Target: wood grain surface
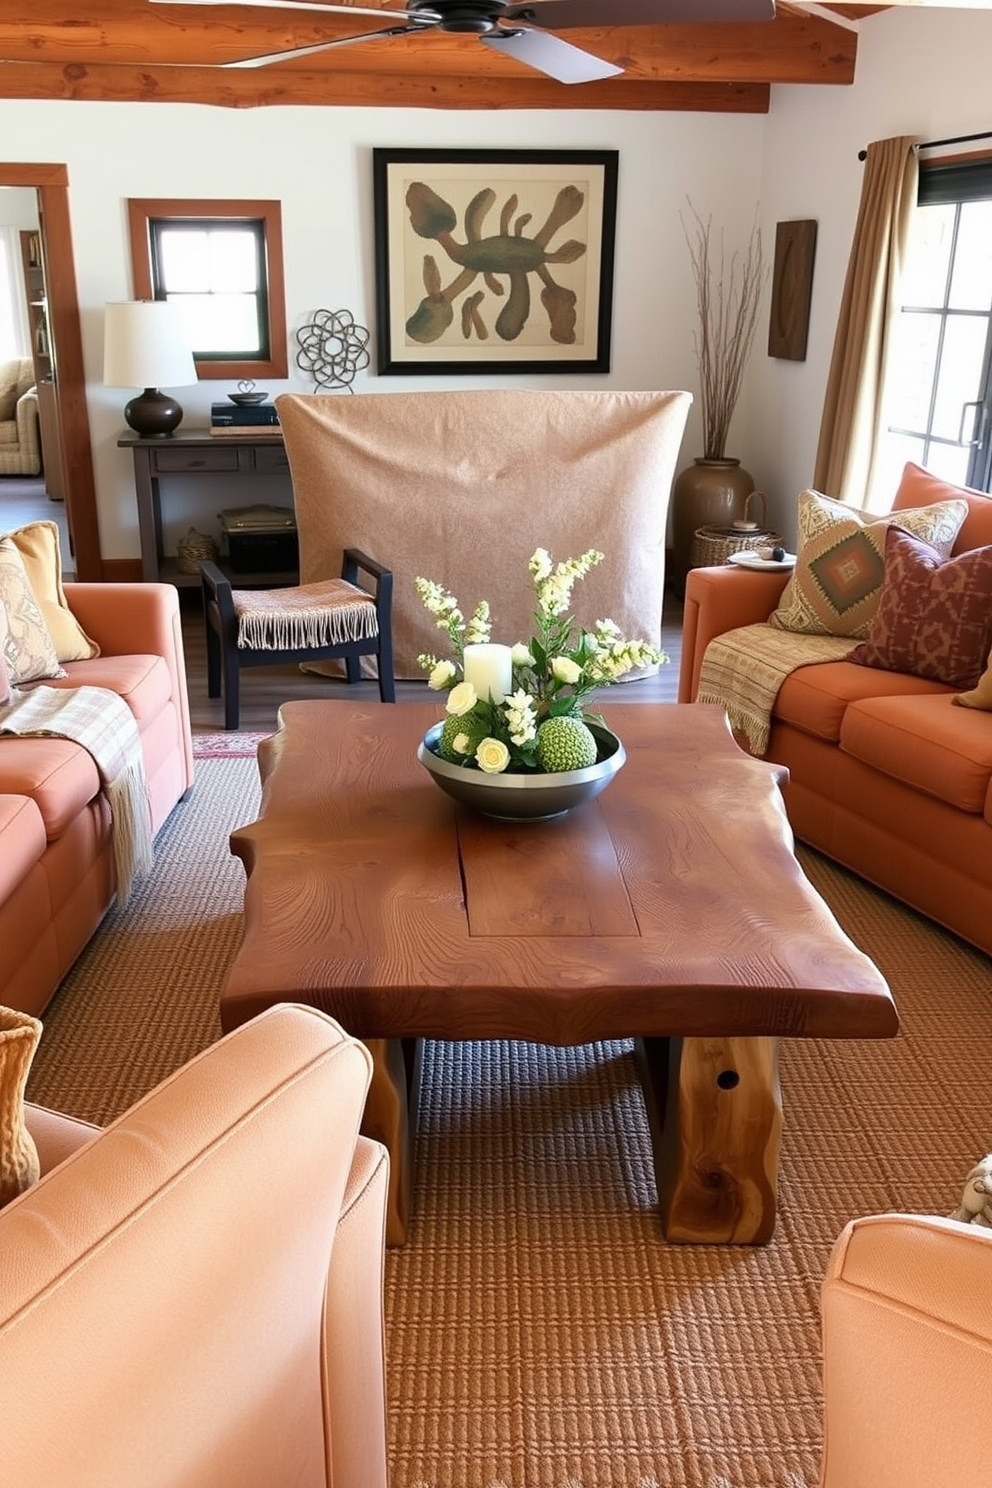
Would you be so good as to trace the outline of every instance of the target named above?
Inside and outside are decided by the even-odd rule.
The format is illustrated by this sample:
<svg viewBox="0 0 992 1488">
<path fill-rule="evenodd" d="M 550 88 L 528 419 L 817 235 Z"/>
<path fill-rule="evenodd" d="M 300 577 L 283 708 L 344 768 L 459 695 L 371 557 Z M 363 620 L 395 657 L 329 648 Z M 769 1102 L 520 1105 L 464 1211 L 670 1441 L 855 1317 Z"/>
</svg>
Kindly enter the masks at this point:
<svg viewBox="0 0 992 1488">
<path fill-rule="evenodd" d="M 796 862 L 780 791 L 782 768 L 749 757 L 733 742 L 722 709 L 698 705 L 617 704 L 606 722 L 624 741 L 628 761 L 603 794 L 559 819 L 515 825 L 477 817 L 439 790 L 416 758 L 416 747 L 441 705 L 289 702 L 280 711 L 280 729 L 258 752 L 263 785 L 259 819 L 232 834 L 231 845 L 247 869 L 243 942 L 221 996 L 221 1023 L 228 1030 L 280 999 L 319 1006 L 374 1049 L 375 1067 L 364 1129 L 387 1144 L 392 1160 L 388 1239 L 398 1245 L 406 1236 L 412 1194 L 410 1114 L 416 1100 L 417 1040 L 511 1038 L 563 1045 L 633 1036 L 644 1086 L 666 1239 L 698 1243 L 764 1243 L 774 1230 L 781 1109 L 777 1072 L 778 1037 L 887 1038 L 898 1032 L 897 1010 L 881 973 L 843 932 Z"/>
</svg>

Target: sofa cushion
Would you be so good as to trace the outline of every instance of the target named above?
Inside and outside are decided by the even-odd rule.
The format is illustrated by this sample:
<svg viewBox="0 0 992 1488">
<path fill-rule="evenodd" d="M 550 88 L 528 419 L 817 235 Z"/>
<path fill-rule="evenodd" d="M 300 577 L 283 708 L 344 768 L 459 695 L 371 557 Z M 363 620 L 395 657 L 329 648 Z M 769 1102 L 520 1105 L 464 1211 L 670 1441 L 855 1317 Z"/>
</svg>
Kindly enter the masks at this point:
<svg viewBox="0 0 992 1488">
<path fill-rule="evenodd" d="M 945 560 L 932 546 L 893 525 L 885 536 L 885 575 L 879 605 L 866 640 L 848 658 L 854 664 L 917 675 L 942 682 L 953 688 L 974 688 L 981 674 L 992 637 L 992 547 L 976 548 Z"/>
<path fill-rule="evenodd" d="M 0 904 L 6 901 L 26 876 L 30 868 L 41 859 L 46 847 L 46 834 L 41 814 L 35 802 L 23 795 L 11 794 L 0 794 Z"/>
<path fill-rule="evenodd" d="M 0 639 L 10 680 L 14 686 L 36 679 L 64 676 L 53 642 L 33 593 L 21 555 L 10 538 L 0 538 Z"/>
<path fill-rule="evenodd" d="M 0 421 L 12 420 L 15 416 L 16 403 L 21 390 L 23 362 L 18 359 L 0 362 Z"/>
<path fill-rule="evenodd" d="M 926 507 L 878 516 L 861 512 L 810 489 L 799 496 L 798 521 L 798 550 L 796 564 L 769 622 L 774 626 L 787 631 L 864 638 L 878 606 L 884 575 L 884 547 L 886 530 L 896 520 L 903 529 L 927 540 L 944 556 L 948 556 L 969 509 L 964 499 L 938 502 Z"/>
<path fill-rule="evenodd" d="M 19 552 L 36 601 L 52 640 L 60 663 L 99 655 L 99 647 L 85 633 L 68 605 L 62 583 L 62 568 L 58 527 L 53 521 L 39 520 L 5 534 Z"/>
<path fill-rule="evenodd" d="M 9 675 L 5 660 L 3 644 L 0 641 L 0 706 L 8 702 L 11 695 L 11 687 Z"/>
<path fill-rule="evenodd" d="M 774 718 L 817 738 L 835 744 L 839 742 L 846 712 L 851 704 L 878 697 L 899 696 L 919 697 L 946 694 L 947 690 L 942 684 L 905 674 L 877 671 L 844 661 L 801 667 L 790 675 L 779 690 L 774 709 Z"/>
<path fill-rule="evenodd" d="M 967 502 L 968 512 L 954 545 L 953 552 L 961 552 L 967 549 L 992 544 L 992 496 L 969 487 L 959 486 L 943 480 L 921 466 L 907 462 L 891 508 L 897 519 L 901 509 L 918 507 L 952 499 L 963 499 Z"/>
<path fill-rule="evenodd" d="M 0 796 L 7 793 L 30 797 L 40 811 L 48 841 L 56 841 L 101 789 L 100 779 L 94 759 L 85 749 L 69 740 L 60 738 L 3 736 L 0 740 Z"/>
<path fill-rule="evenodd" d="M 964 812 L 981 815 L 985 809 L 992 781 L 992 727 L 984 715 L 953 708 L 953 695 L 946 691 L 942 695 L 877 697 L 852 704 L 845 713 L 840 740 L 841 750 L 886 775 Z"/>
<path fill-rule="evenodd" d="M 104 687 L 120 696 L 128 705 L 140 730 L 166 707 L 171 697 L 171 678 L 167 664 L 161 656 L 136 653 L 122 656 L 100 656 L 87 660 L 67 663 L 64 678 L 44 685 L 67 688 L 85 686 Z"/>
</svg>

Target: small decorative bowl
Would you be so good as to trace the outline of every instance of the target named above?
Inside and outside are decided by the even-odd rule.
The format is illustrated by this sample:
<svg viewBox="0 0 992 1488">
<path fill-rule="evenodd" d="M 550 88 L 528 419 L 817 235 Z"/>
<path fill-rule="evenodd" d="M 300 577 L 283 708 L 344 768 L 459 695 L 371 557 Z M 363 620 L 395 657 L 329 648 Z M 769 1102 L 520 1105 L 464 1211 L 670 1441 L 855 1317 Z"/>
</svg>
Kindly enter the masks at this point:
<svg viewBox="0 0 992 1488">
<path fill-rule="evenodd" d="M 438 724 L 429 729 L 418 748 L 417 756 L 439 788 L 462 804 L 487 817 L 507 821 L 540 821 L 560 816 L 603 791 L 624 764 L 626 756 L 620 739 L 602 726 L 590 725 L 598 744 L 599 758 L 593 766 L 566 772 L 489 775 L 477 769 L 460 766 L 444 760 L 436 752 L 443 725 Z"/>
<path fill-rule="evenodd" d="M 268 396 L 267 392 L 263 391 L 245 392 L 231 393 L 227 395 L 230 401 L 239 406 L 253 406 L 264 402 Z"/>
</svg>

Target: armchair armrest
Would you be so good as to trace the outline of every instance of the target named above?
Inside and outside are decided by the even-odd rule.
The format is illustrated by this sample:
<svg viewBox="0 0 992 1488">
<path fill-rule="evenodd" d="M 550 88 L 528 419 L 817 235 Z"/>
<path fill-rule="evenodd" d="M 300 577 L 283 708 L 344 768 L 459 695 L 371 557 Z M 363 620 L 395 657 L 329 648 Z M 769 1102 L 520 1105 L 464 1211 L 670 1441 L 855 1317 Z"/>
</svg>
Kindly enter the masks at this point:
<svg viewBox="0 0 992 1488">
<path fill-rule="evenodd" d="M 886 1214 L 855 1220 L 844 1229 L 834 1248 L 822 1290 L 825 1426 L 821 1488 L 846 1488 L 863 1483 L 878 1488 L 923 1488 L 975 1479 L 975 1423 L 986 1420 L 992 1368 L 992 1230 L 929 1216 Z"/>
<path fill-rule="evenodd" d="M 33 386 L 22 393 L 15 404 L 15 418 L 17 430 L 18 458 L 19 467 L 22 473 L 39 472 L 42 467 L 40 437 L 40 427 L 37 389 Z"/>
<path fill-rule="evenodd" d="M 730 630 L 766 620 L 775 609 L 789 576 L 787 571 L 745 570 L 729 566 L 692 568 L 686 578 L 678 702 L 692 702 L 696 696 L 702 659 L 707 646 L 712 639 Z"/>
</svg>

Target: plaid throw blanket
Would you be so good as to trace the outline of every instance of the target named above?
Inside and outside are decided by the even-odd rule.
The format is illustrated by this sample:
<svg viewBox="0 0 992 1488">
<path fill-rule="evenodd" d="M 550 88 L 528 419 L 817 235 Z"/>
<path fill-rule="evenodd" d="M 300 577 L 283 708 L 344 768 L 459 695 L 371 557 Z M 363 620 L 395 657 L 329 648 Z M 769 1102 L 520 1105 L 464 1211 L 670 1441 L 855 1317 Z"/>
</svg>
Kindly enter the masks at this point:
<svg viewBox="0 0 992 1488">
<path fill-rule="evenodd" d="M 134 880 L 150 871 L 153 860 L 151 824 L 143 761 L 136 722 L 126 703 L 112 690 L 91 686 L 63 689 L 42 686 L 16 693 L 12 701 L 0 709 L 0 735 L 68 737 L 92 755 L 111 810 L 118 904 L 127 903 Z"/>
<path fill-rule="evenodd" d="M 844 659 L 860 643 L 855 639 L 781 631 L 763 622 L 728 631 L 708 644 L 701 663 L 697 702 L 724 706 L 734 734 L 743 738 L 750 753 L 760 757 L 767 751 L 771 716 L 780 687 L 792 672 L 802 666 Z"/>
</svg>

